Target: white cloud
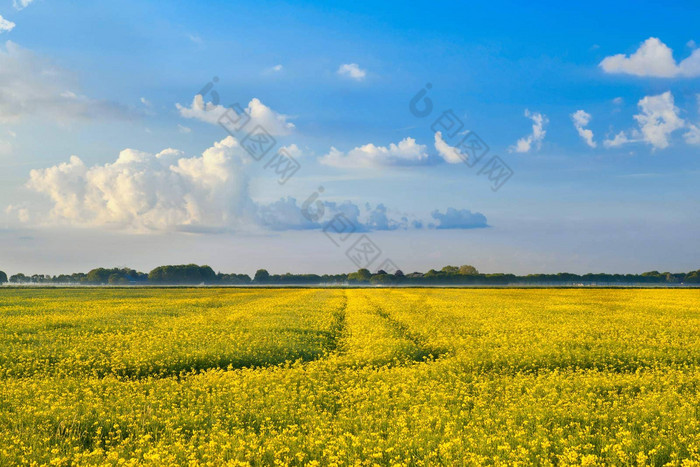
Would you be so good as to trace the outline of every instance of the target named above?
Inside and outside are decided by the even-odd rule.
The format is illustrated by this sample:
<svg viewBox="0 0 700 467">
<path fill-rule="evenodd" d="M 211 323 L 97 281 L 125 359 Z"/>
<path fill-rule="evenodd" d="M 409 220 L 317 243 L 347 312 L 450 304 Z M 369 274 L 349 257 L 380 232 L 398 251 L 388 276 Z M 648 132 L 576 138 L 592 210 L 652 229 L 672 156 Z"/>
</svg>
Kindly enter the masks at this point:
<svg viewBox="0 0 700 467">
<path fill-rule="evenodd" d="M 179 133 L 188 134 L 192 132 L 191 128 L 185 126 L 180 124 L 177 125 Z"/>
<path fill-rule="evenodd" d="M 684 120 L 679 117 L 679 109 L 675 107 L 673 95 L 668 91 L 664 93 L 656 96 L 647 96 L 638 102 L 641 113 L 634 116 L 640 127 L 643 141 L 651 145 L 655 148 L 663 149 L 669 145 L 668 139 L 671 133 L 686 126 Z"/>
<path fill-rule="evenodd" d="M 640 113 L 634 116 L 640 129 L 634 129 L 627 133 L 623 132 L 618 133 L 613 139 L 604 141 L 604 147 L 617 147 L 627 143 L 642 142 L 650 145 L 655 149 L 663 149 L 669 146 L 669 139 L 673 132 L 684 128 L 688 128 L 688 124 L 679 116 L 680 111 L 675 105 L 673 96 L 670 91 L 658 95 L 645 97 L 638 102 Z M 693 139 L 691 134 L 690 139 Z"/>
<path fill-rule="evenodd" d="M 282 71 L 284 67 L 280 64 L 277 64 L 265 70 L 267 74 L 268 73 L 277 73 Z"/>
<path fill-rule="evenodd" d="M 286 121 L 289 117 L 285 115 L 277 113 L 265 105 L 258 98 L 252 98 L 245 110 L 252 119 L 246 126 L 252 128 L 256 125 L 260 125 L 272 135 L 280 136 L 289 134 L 295 127 L 293 123 Z M 178 103 L 176 107 L 182 117 L 195 119 L 212 124 L 217 124 L 220 117 L 227 111 L 226 107 L 208 102 L 204 102 L 202 95 L 199 94 L 194 97 L 192 104 L 188 107 L 182 105 Z"/>
<path fill-rule="evenodd" d="M 13 5 L 15 9 L 20 10 L 24 9 L 25 8 L 33 2 L 33 0 L 13 0 Z"/>
<path fill-rule="evenodd" d="M 141 103 L 145 106 L 150 108 L 152 106 L 151 102 L 144 97 L 141 97 L 140 100 Z"/>
<path fill-rule="evenodd" d="M 0 122 L 15 121 L 28 116 L 44 116 L 59 122 L 77 119 L 92 120 L 110 118 L 129 118 L 129 112 L 123 107 L 111 102 L 97 100 L 77 94 L 69 89 L 76 87 L 69 73 L 54 66 L 46 60 L 19 46 L 11 41 L 6 41 L 4 49 L 0 48 Z"/>
<path fill-rule="evenodd" d="M 607 148 L 612 148 L 621 146 L 632 141 L 628 139 L 627 135 L 621 131 L 615 135 L 613 139 L 608 139 L 604 140 L 603 145 Z"/>
<path fill-rule="evenodd" d="M 378 146 L 370 143 L 353 149 L 346 154 L 332 147 L 329 153 L 319 159 L 322 164 L 342 168 L 366 168 L 396 166 L 424 165 L 429 163 L 429 156 L 425 145 L 417 144 L 415 139 L 408 137 L 396 144 L 392 143 L 388 147 Z"/>
<path fill-rule="evenodd" d="M 354 63 L 348 64 L 341 64 L 337 71 L 339 75 L 348 77 L 355 80 L 360 81 L 364 80 L 366 76 L 366 70 L 361 69 L 358 64 Z"/>
<path fill-rule="evenodd" d="M 291 144 L 286 146 L 282 146 L 278 151 L 278 153 L 284 151 L 295 159 L 297 159 L 303 156 L 303 151 L 295 144 Z"/>
<path fill-rule="evenodd" d="M 578 110 L 571 115 L 574 125 L 579 135 L 589 147 L 594 148 L 597 146 L 596 142 L 594 140 L 594 135 L 591 129 L 586 128 L 592 119 L 591 115 L 583 110 Z"/>
<path fill-rule="evenodd" d="M 624 99 L 621 97 L 617 97 L 612 100 L 613 104 L 617 105 L 621 105 L 624 103 Z"/>
<path fill-rule="evenodd" d="M 700 76 L 700 50 L 694 50 L 691 55 L 679 63 L 674 59 L 672 49 L 655 37 L 649 37 L 632 55 L 619 54 L 607 57 L 598 64 L 606 73 L 621 73 L 647 77 L 675 77 L 679 76 L 690 77 Z"/>
<path fill-rule="evenodd" d="M 688 124 L 688 131 L 683 135 L 685 140 L 687 144 L 700 145 L 700 127 L 693 124 Z"/>
<path fill-rule="evenodd" d="M 434 137 L 435 141 L 434 143 L 439 155 L 447 162 L 451 164 L 459 163 L 467 160 L 468 155 L 462 154 L 460 150 L 446 143 L 442 137 L 442 133 L 440 131 L 436 131 Z"/>
<path fill-rule="evenodd" d="M 254 206 L 248 195 L 248 182 L 243 170 L 244 151 L 233 137 L 228 137 L 206 150 L 200 157 L 185 158 L 180 151 L 169 149 L 153 154 L 131 149 L 122 150 L 115 162 L 88 168 L 78 156 L 72 156 L 69 161 L 50 168 L 31 171 L 27 187 L 48 197 L 51 201 L 50 215 L 46 216 L 41 210 L 32 210 L 35 220 L 41 223 L 120 228 L 139 231 L 160 230 L 191 230 L 235 227 L 248 222 L 254 215 Z M 26 213 L 30 212 L 26 206 L 19 206 Z"/>
<path fill-rule="evenodd" d="M 537 150 L 541 149 L 541 144 L 545 137 L 546 133 L 545 127 L 549 122 L 546 116 L 538 112 L 532 113 L 526 109 L 524 115 L 533 121 L 532 130 L 531 134 L 518 140 L 515 145 L 512 146 L 508 149 L 512 152 L 525 153 L 529 152 L 533 147 Z"/>
<path fill-rule="evenodd" d="M 13 22 L 5 19 L 0 14 L 0 33 L 7 32 L 11 31 L 17 25 Z"/>
</svg>

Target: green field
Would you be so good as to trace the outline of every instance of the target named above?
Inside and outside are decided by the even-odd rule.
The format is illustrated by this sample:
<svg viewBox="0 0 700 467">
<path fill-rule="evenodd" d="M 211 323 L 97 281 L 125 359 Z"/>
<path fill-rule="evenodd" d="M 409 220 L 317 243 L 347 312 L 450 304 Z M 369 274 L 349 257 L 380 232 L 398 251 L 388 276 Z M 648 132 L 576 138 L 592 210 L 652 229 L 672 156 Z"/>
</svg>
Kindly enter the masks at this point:
<svg viewBox="0 0 700 467">
<path fill-rule="evenodd" d="M 582 289 L 2 289 L 0 296 L 0 465 L 32 464 L 73 465 L 517 465 L 700 465 L 700 290 Z"/>
</svg>

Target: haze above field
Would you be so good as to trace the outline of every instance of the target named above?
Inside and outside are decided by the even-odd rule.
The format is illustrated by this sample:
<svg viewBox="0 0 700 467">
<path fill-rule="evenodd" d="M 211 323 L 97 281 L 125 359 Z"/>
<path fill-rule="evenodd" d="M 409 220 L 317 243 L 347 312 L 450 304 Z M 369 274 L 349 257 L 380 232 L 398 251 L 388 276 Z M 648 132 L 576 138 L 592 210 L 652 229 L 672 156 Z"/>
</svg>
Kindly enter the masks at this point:
<svg viewBox="0 0 700 467">
<path fill-rule="evenodd" d="M 451 264 L 475 264 L 483 273 L 692 271 L 700 268 L 697 184 L 700 173 L 700 52 L 696 45 L 700 7 L 690 2 L 640 7 L 639 2 L 589 2 L 581 6 L 542 2 L 537 6 L 498 1 L 464 5 L 447 2 L 347 2 L 211 2 L 174 5 L 148 1 L 69 3 L 46 0 L 0 0 L 0 269 L 10 272 L 59 274 L 105 266 L 127 266 L 147 271 L 160 264 L 199 263 L 221 271 L 252 271 L 263 266 L 273 273 L 340 273 L 363 267 L 376 270 L 389 262 L 404 271 L 425 270 Z M 247 136 L 259 124 L 268 139 L 252 146 Z M 220 120 L 234 103 L 244 121 Z"/>
</svg>

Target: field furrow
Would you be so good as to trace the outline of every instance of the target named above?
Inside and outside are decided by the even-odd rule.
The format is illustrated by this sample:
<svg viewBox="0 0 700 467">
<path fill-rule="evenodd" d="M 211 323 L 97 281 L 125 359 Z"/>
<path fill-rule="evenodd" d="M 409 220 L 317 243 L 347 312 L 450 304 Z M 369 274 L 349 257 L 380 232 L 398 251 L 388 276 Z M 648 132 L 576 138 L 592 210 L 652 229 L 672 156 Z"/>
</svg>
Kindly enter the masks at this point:
<svg viewBox="0 0 700 467">
<path fill-rule="evenodd" d="M 341 343 L 342 361 L 356 365 L 377 365 L 398 364 L 415 361 L 422 361 L 429 356 L 430 352 L 426 351 L 401 324 L 395 321 L 374 302 L 369 295 L 360 290 L 354 290 L 349 293 L 347 306 L 345 312 L 345 331 Z"/>
</svg>

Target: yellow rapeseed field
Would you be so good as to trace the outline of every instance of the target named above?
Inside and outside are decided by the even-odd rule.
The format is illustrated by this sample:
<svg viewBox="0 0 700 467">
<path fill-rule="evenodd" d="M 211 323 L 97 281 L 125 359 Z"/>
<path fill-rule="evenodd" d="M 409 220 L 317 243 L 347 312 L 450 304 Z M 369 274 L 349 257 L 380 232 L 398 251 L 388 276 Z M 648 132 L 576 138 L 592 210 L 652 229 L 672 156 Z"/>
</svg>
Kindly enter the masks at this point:
<svg viewBox="0 0 700 467">
<path fill-rule="evenodd" d="M 0 300 L 0 465 L 485 465 L 700 465 L 700 290 L 573 289 L 1 289 Z"/>
</svg>

